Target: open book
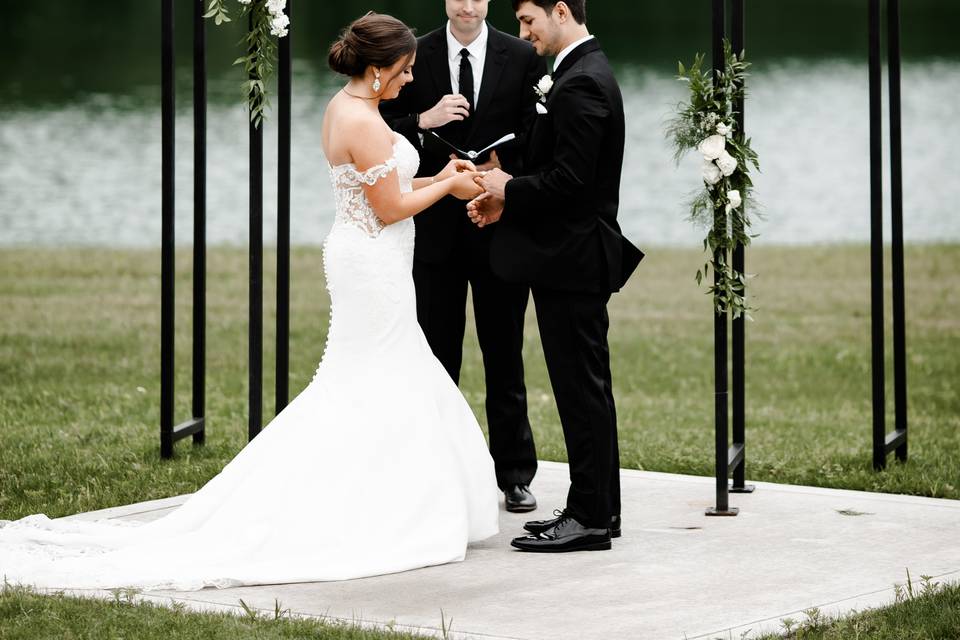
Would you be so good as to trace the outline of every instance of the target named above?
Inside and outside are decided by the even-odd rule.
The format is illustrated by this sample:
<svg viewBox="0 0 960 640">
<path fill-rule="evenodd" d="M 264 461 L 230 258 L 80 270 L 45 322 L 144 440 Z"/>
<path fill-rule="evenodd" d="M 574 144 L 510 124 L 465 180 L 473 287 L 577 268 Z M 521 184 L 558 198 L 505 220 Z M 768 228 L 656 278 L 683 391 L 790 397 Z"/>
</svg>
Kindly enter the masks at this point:
<svg viewBox="0 0 960 640">
<path fill-rule="evenodd" d="M 451 153 L 455 154 L 460 158 L 472 161 L 476 161 L 486 154 L 500 145 L 516 139 L 516 135 L 512 133 L 507 134 L 494 142 L 477 151 L 471 150 L 462 150 L 432 131 L 429 131 L 423 134 L 422 143 L 424 149 L 430 152 L 435 153 L 444 157 L 448 157 Z"/>
</svg>

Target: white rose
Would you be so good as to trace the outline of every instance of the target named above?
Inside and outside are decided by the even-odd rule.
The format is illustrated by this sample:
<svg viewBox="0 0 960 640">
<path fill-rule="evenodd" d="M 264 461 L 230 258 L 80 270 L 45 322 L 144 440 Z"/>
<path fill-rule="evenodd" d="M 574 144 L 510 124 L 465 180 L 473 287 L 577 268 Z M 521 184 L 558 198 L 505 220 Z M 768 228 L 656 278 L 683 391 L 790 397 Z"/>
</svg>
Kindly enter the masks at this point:
<svg viewBox="0 0 960 640">
<path fill-rule="evenodd" d="M 729 201 L 731 208 L 736 209 L 740 207 L 742 203 L 741 193 L 737 190 L 729 190 L 727 193 L 727 197 Z"/>
<path fill-rule="evenodd" d="M 704 160 L 702 168 L 702 176 L 704 181 L 710 186 L 717 184 L 720 180 L 722 175 L 720 170 L 714 162 L 710 160 Z"/>
<path fill-rule="evenodd" d="M 288 16 L 282 14 L 271 19 L 271 34 L 279 37 L 283 37 L 287 35 L 287 27 L 290 22 Z"/>
<path fill-rule="evenodd" d="M 537 89 L 542 96 L 546 96 L 552 88 L 553 84 L 553 78 L 549 75 L 544 75 L 537 84 Z"/>
<path fill-rule="evenodd" d="M 703 155 L 706 160 L 716 160 L 725 150 L 726 141 L 723 135 L 711 135 L 698 145 L 698 149 Z"/>
<path fill-rule="evenodd" d="M 737 160 L 724 150 L 716 160 L 716 163 L 725 177 L 731 176 L 738 166 Z"/>
<path fill-rule="evenodd" d="M 267 0 L 267 7 L 269 12 L 275 16 L 282 14 L 286 6 L 286 0 Z"/>
<path fill-rule="evenodd" d="M 240 4 L 247 5 L 249 5 L 251 1 L 252 0 L 239 0 Z"/>
<path fill-rule="evenodd" d="M 721 122 L 716 127 L 717 134 L 727 137 L 732 131 L 732 127 L 725 124 Z"/>
</svg>

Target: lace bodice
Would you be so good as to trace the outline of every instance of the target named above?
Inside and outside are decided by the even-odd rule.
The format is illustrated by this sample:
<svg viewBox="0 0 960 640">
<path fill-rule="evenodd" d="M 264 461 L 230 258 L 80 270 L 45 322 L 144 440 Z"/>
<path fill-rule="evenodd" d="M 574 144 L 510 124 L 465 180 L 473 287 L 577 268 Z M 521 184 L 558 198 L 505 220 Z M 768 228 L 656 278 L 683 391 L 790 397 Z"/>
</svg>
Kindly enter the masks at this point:
<svg viewBox="0 0 960 640">
<path fill-rule="evenodd" d="M 362 184 L 371 185 L 397 171 L 401 192 L 412 192 L 412 181 L 419 167 L 419 154 L 410 142 L 401 135 L 395 133 L 392 156 L 384 162 L 361 172 L 351 163 L 329 165 L 336 206 L 335 221 L 357 227 L 371 237 L 378 236 L 386 224 L 376 216 L 363 190 Z"/>
</svg>

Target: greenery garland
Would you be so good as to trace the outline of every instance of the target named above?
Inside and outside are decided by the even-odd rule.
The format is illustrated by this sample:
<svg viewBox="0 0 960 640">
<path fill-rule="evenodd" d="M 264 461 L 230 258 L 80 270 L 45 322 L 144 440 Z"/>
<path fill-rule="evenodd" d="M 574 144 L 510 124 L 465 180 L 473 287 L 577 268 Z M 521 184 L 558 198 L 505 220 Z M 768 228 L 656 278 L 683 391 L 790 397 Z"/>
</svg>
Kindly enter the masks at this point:
<svg viewBox="0 0 960 640">
<path fill-rule="evenodd" d="M 736 131 L 736 102 L 745 96 L 745 81 L 750 64 L 745 61 L 744 54 L 734 54 L 729 43 L 724 40 L 726 66 L 724 72 L 703 71 L 704 55 L 698 53 L 689 69 L 679 62 L 678 80 L 690 84 L 690 102 L 678 104 L 677 113 L 667 126 L 667 136 L 674 146 L 677 163 L 688 152 L 695 149 L 703 155 L 702 175 L 703 187 L 694 194 L 690 207 L 692 221 L 709 229 L 703 247 L 712 256 L 695 277 L 699 285 L 713 267 L 716 280 L 707 292 L 713 294 L 715 310 L 718 314 L 730 311 L 735 319 L 750 311 L 744 296 L 747 275 L 733 269 L 727 258 L 735 247 L 749 245 L 752 237 L 748 232 L 751 222 L 749 213 L 755 210 L 752 195 L 753 184 L 749 174 L 749 163 L 759 170 L 758 158 L 742 131 Z"/>
<path fill-rule="evenodd" d="M 240 17 L 252 16 L 252 25 L 241 42 L 246 53 L 234 61 L 235 65 L 243 64 L 246 78 L 241 86 L 243 94 L 247 98 L 251 120 L 257 128 L 263 120 L 265 108 L 269 106 L 266 84 L 273 71 L 277 56 L 277 46 L 274 37 L 284 37 L 288 34 L 289 18 L 284 12 L 287 0 L 237 0 L 241 6 Z M 210 0 L 204 18 L 213 18 L 217 26 L 231 21 L 224 0 Z"/>
</svg>

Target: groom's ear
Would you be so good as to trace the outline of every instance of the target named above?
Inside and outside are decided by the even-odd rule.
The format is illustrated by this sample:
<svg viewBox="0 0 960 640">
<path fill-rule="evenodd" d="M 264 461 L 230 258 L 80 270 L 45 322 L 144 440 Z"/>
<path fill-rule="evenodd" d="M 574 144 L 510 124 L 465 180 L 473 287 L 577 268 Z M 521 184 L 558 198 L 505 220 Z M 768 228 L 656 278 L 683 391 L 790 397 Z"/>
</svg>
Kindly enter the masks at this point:
<svg viewBox="0 0 960 640">
<path fill-rule="evenodd" d="M 570 18 L 571 14 L 569 6 L 562 0 L 561 0 L 555 4 L 552 11 L 557 13 L 557 17 L 560 22 L 563 23 Z"/>
</svg>

